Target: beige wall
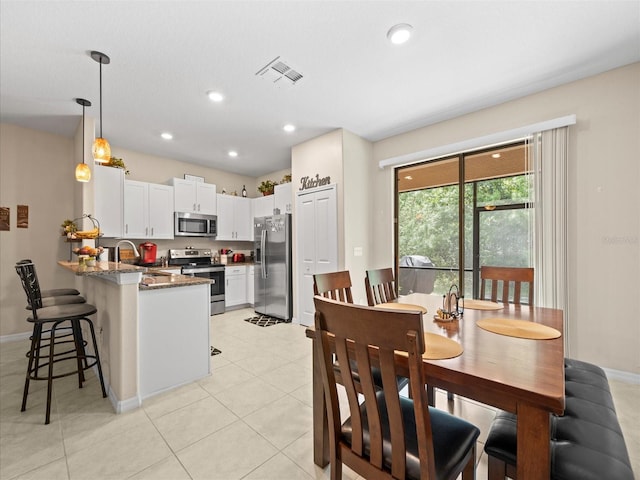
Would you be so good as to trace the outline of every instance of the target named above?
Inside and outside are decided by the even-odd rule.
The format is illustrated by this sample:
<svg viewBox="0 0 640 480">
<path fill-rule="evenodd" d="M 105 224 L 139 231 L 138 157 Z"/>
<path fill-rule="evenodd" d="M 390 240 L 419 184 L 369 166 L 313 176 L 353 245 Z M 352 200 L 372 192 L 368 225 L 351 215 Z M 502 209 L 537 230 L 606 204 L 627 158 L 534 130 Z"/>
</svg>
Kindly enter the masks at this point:
<svg viewBox="0 0 640 480">
<path fill-rule="evenodd" d="M 379 221 L 375 222 L 376 250 L 373 262 L 393 261 L 393 169 L 378 170 L 378 161 L 388 158 L 449 144 L 574 113 L 578 123 L 570 128 L 569 163 L 569 301 L 568 356 L 593 362 L 604 367 L 639 374 L 640 370 L 640 306 L 635 300 L 640 290 L 640 118 L 640 63 L 625 67 L 434 125 L 385 139 L 374 144 L 374 160 L 371 166 L 377 195 L 372 199 Z"/>
<path fill-rule="evenodd" d="M 10 208 L 11 231 L 0 231 L 0 336 L 31 330 L 26 321 L 26 298 L 14 268 L 16 261 L 30 257 L 36 264 L 41 287 L 45 289 L 67 284 L 73 287 L 73 280 L 60 268 L 53 268 L 53 263 L 59 259 L 68 258 L 68 248 L 60 234 L 60 225 L 64 219 L 74 218 L 74 197 L 82 194 L 75 177 L 74 143 L 71 139 L 0 123 L 0 206 Z M 16 228 L 16 208 L 17 204 L 29 206 L 29 228 Z"/>
<path fill-rule="evenodd" d="M 344 218 L 348 219 L 344 226 L 344 263 L 345 269 L 350 271 L 353 286 L 352 291 L 354 303 L 367 304 L 364 280 L 366 270 L 373 267 L 370 248 L 372 243 L 372 228 L 373 212 L 370 206 L 371 200 L 375 193 L 371 188 L 371 172 L 369 168 L 373 152 L 373 147 L 372 143 L 348 131 L 343 130 L 343 159 L 342 166 L 344 174 L 343 180 L 344 212 Z"/>
</svg>

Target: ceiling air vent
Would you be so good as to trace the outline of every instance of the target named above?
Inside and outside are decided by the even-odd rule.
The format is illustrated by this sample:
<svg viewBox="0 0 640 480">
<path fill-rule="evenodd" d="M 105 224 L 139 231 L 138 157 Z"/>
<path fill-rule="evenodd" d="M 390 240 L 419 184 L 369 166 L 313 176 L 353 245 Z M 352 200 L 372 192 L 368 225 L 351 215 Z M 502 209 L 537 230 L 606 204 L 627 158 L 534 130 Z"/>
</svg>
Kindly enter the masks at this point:
<svg viewBox="0 0 640 480">
<path fill-rule="evenodd" d="M 283 79 L 287 80 L 292 84 L 294 84 L 303 78 L 302 74 L 293 69 L 282 60 L 278 56 L 257 72 L 256 75 L 275 83 Z"/>
</svg>

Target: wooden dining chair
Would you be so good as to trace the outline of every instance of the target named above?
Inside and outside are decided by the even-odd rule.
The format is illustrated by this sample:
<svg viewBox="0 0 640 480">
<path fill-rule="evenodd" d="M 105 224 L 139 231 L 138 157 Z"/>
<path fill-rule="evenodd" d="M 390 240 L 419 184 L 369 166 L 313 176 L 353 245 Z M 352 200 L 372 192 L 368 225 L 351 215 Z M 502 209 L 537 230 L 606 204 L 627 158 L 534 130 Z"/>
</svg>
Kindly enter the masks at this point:
<svg viewBox="0 0 640 480">
<path fill-rule="evenodd" d="M 464 420 L 428 406 L 422 356 L 425 350 L 422 314 L 416 311 L 391 311 L 350 304 L 315 296 L 315 340 L 316 358 L 319 359 L 327 410 L 329 437 L 330 473 L 332 480 L 340 479 L 343 463 L 366 479 L 455 479 L 462 472 L 464 480 L 475 478 L 475 452 L 479 429 Z M 342 365 L 349 365 L 349 371 L 342 374 L 350 417 L 342 424 L 340 414 L 340 402 L 332 357 L 334 351 Z M 400 396 L 396 381 L 401 363 L 408 372 L 411 390 L 416 393 L 413 399 Z M 358 366 L 364 401 L 361 405 L 351 374 L 352 362 Z M 382 374 L 383 390 L 376 390 L 371 372 L 371 365 L 378 365 Z M 406 352 L 408 356 L 396 356 L 397 351 Z"/>
<path fill-rule="evenodd" d="M 528 305 L 533 306 L 534 278 L 534 269 L 522 267 L 508 267 L 482 266 L 480 273 L 480 298 L 484 300 L 490 300 L 494 302 L 521 304 L 521 293 L 523 284 L 528 284 Z M 490 299 L 485 296 L 490 289 Z M 511 285 L 513 285 L 512 296 L 510 296 Z"/>
<path fill-rule="evenodd" d="M 384 269 L 366 270 L 365 285 L 368 305 L 373 306 L 379 304 L 393 302 L 397 299 L 394 274 L 392 268 L 382 268 Z"/>
<path fill-rule="evenodd" d="M 352 284 L 349 271 L 339 271 L 337 272 L 333 272 L 318 274 L 314 274 L 314 295 L 320 295 L 324 297 L 344 302 L 353 303 L 353 300 L 351 290 Z"/>
</svg>

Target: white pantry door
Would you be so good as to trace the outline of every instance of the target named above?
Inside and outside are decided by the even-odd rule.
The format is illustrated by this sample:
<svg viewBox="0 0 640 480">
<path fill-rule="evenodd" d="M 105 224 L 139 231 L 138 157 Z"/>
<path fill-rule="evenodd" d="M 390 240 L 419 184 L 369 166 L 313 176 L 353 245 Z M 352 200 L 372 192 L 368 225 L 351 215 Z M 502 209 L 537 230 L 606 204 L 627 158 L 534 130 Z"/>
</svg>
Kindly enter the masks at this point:
<svg viewBox="0 0 640 480">
<path fill-rule="evenodd" d="M 313 274 L 337 271 L 338 267 L 337 203 L 336 184 L 309 191 L 298 192 L 296 199 L 297 277 L 297 318 L 300 323 L 307 326 L 314 324 L 313 281 Z"/>
</svg>

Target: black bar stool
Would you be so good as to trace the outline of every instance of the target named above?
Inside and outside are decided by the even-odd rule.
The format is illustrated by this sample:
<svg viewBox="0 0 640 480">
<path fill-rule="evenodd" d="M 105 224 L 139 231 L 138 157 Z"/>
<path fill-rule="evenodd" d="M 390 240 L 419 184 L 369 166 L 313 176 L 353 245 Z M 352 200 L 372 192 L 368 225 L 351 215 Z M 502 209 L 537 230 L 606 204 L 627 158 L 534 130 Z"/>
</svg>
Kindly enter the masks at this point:
<svg viewBox="0 0 640 480">
<path fill-rule="evenodd" d="M 47 380 L 47 398 L 45 424 L 50 424 L 52 384 L 54 379 L 78 374 L 79 389 L 83 387 L 84 378 L 84 370 L 96 366 L 102 390 L 103 398 L 107 398 L 93 323 L 87 316 L 97 313 L 96 306 L 86 303 L 63 304 L 44 307 L 34 264 L 21 262 L 15 266 L 26 294 L 31 314 L 26 320 L 34 324 L 30 350 L 27 355 L 29 359 L 25 382 L 21 411 L 25 412 L 30 380 Z M 92 339 L 94 355 L 86 354 L 81 324 L 83 320 L 89 327 Z M 75 370 L 54 374 L 54 364 L 64 361 L 75 361 L 76 365 Z M 57 336 L 58 332 L 66 328 L 72 332 L 66 335 L 73 339 L 61 341 L 61 337 Z M 47 369 L 46 376 L 40 375 L 40 369 Z M 48 349 L 46 355 L 42 354 L 42 349 Z M 46 323 L 48 330 L 42 329 Z M 48 344 L 42 343 L 48 339 Z M 48 338 L 44 336 L 48 332 Z"/>
<path fill-rule="evenodd" d="M 84 302 L 84 298 L 80 296 L 80 292 L 76 289 L 72 288 L 60 288 L 58 289 L 41 290 L 41 296 L 43 300 L 43 303 L 49 303 L 52 305 L 43 305 L 48 306 L 70 303 L 82 303 Z M 32 259 L 24 259 L 19 261 L 18 261 L 16 265 L 33 264 Z M 83 302 L 76 298 L 74 301 L 73 297 L 78 297 L 83 300 Z M 63 297 L 61 298 L 54 298 L 56 297 Z M 49 302 L 45 301 L 46 298 Z"/>
</svg>

